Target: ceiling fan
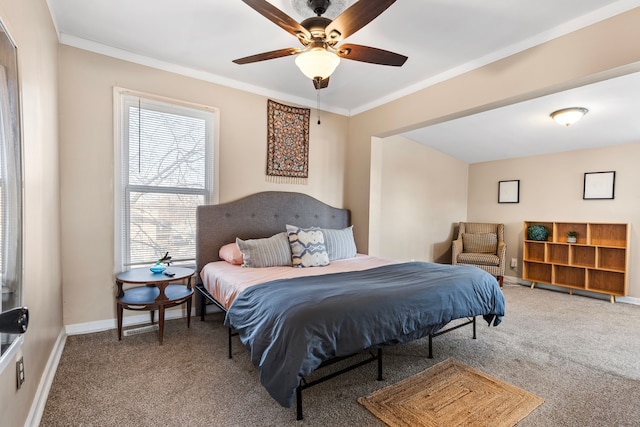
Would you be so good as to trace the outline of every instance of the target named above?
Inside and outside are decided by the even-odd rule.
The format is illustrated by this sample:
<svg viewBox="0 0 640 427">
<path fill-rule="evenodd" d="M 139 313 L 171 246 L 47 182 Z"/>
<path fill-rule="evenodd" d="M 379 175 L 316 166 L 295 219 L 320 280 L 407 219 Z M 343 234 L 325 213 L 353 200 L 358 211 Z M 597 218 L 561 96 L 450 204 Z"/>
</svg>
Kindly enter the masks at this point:
<svg viewBox="0 0 640 427">
<path fill-rule="evenodd" d="M 307 77 L 313 80 L 314 87 L 318 90 L 328 86 L 330 76 L 338 65 L 341 58 L 376 64 L 394 66 L 402 66 L 408 58 L 396 53 L 376 48 L 354 44 L 337 44 L 366 25 L 392 5 L 397 0 L 361 0 L 352 5 L 333 20 L 322 16 L 332 2 L 328 0 L 305 0 L 308 6 L 317 15 L 306 19 L 299 23 L 266 0 L 241 0 L 246 4 L 297 38 L 304 48 L 286 48 L 257 54 L 234 60 L 235 64 L 245 64 L 288 56 L 297 55 L 296 64 Z"/>
</svg>

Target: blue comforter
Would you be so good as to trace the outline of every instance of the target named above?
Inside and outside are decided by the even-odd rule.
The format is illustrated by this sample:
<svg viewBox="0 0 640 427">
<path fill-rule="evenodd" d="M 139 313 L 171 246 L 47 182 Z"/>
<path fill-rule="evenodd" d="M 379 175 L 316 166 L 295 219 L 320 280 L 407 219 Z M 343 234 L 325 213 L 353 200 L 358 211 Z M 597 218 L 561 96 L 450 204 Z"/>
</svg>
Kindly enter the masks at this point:
<svg viewBox="0 0 640 427">
<path fill-rule="evenodd" d="M 225 325 L 236 329 L 242 342 L 250 349 L 252 363 L 259 369 L 261 382 L 274 399 L 283 406 L 290 407 L 301 378 L 311 373 L 323 362 L 332 358 L 354 354 L 367 349 L 415 340 L 436 332 L 454 319 L 483 315 L 488 324 L 496 326 L 501 322 L 505 307 L 504 297 L 494 277 L 476 267 L 444 265 L 420 262 L 411 262 L 383 266 L 367 270 L 291 279 L 277 280 L 248 288 L 237 297 L 227 312 Z"/>
</svg>

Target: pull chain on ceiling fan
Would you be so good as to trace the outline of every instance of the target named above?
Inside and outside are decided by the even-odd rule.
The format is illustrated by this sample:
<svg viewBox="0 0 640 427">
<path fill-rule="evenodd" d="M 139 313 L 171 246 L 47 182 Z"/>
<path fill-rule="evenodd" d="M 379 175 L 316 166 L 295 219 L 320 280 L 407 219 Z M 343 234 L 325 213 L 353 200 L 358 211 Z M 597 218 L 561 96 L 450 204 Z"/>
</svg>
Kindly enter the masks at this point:
<svg viewBox="0 0 640 427">
<path fill-rule="evenodd" d="M 328 86 L 330 76 L 339 64 L 341 58 L 382 65 L 395 66 L 402 66 L 408 58 L 403 55 L 381 49 L 355 44 L 337 44 L 346 38 L 361 29 L 392 5 L 396 0 L 360 0 L 346 9 L 333 20 L 322 16 L 331 4 L 331 0 L 306 0 L 307 5 L 316 16 L 308 18 L 299 23 L 265 0 L 241 0 L 246 4 L 277 25 L 297 38 L 304 48 L 286 48 L 254 55 L 234 60 L 235 64 L 245 64 L 294 55 L 299 55 L 296 59 L 296 64 L 307 77 L 313 80 L 314 87 L 318 90 Z"/>
</svg>

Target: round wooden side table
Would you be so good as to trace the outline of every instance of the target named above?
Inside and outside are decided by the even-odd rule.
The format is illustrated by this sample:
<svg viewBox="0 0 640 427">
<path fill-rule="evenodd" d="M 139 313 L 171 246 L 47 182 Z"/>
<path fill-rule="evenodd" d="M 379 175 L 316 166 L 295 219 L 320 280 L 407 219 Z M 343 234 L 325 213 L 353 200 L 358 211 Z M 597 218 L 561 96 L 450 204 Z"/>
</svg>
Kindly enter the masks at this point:
<svg viewBox="0 0 640 427">
<path fill-rule="evenodd" d="M 116 295 L 118 339 L 122 340 L 122 332 L 123 310 L 150 311 L 151 324 L 154 324 L 154 311 L 158 309 L 159 340 L 160 346 L 163 340 L 165 309 L 187 303 L 187 326 L 190 327 L 190 323 L 193 289 L 191 283 L 191 279 L 194 273 L 193 269 L 178 267 L 169 267 L 162 273 L 152 273 L 149 268 L 136 268 L 116 274 L 117 295 Z M 133 284 L 140 285 L 126 289 L 122 288 L 124 284 Z M 182 282 L 182 284 L 175 284 L 170 282 Z"/>
</svg>

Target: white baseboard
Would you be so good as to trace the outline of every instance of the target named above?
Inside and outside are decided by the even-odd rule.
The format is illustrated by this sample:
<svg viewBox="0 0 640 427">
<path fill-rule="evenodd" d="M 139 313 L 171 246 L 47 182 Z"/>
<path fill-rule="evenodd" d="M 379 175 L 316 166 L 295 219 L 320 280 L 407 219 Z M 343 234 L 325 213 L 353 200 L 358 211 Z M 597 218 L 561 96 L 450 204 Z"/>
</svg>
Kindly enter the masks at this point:
<svg viewBox="0 0 640 427">
<path fill-rule="evenodd" d="M 636 305 L 640 305 L 640 298 L 628 297 L 616 297 L 616 301 L 619 302 L 627 303 Z"/>
<path fill-rule="evenodd" d="M 503 279 L 505 283 L 514 284 L 523 284 L 521 283 L 520 283 L 520 279 L 516 277 L 512 276 L 507 276 L 505 275 Z"/>
<path fill-rule="evenodd" d="M 110 319 L 67 325 L 65 331 L 67 335 L 75 335 L 100 332 L 117 328 L 117 321 L 114 317 Z M 142 314 L 123 317 L 123 327 L 136 326 L 134 325 L 148 324 L 150 320 L 149 312 L 146 311 Z M 165 311 L 165 320 L 169 320 L 181 318 L 186 314 L 186 309 L 180 307 Z M 213 304 L 206 306 L 206 313 L 220 312 L 220 309 Z M 196 317 L 196 310 L 193 306 L 191 312 L 192 317 Z M 157 314 L 156 319 L 157 322 Z"/>
<path fill-rule="evenodd" d="M 39 426 L 48 397 L 63 351 L 66 341 L 67 334 L 62 329 L 51 352 L 40 381 L 26 421 L 24 426 L 35 427 Z"/>
<path fill-rule="evenodd" d="M 118 328 L 117 327 L 117 321 L 114 317 L 110 319 L 76 324 L 73 324 L 65 326 L 65 331 L 67 335 L 75 335 L 99 332 Z M 133 326 L 150 323 L 150 315 L 148 311 L 146 311 L 142 314 L 130 316 L 125 316 L 123 319 L 123 327 Z M 169 320 L 181 318 L 183 317 L 183 309 L 182 308 L 167 310 L 165 312 L 165 320 Z M 195 316 L 195 310 L 192 306 L 192 316 Z M 156 323 L 157 321 L 157 312 L 156 314 Z"/>
</svg>

